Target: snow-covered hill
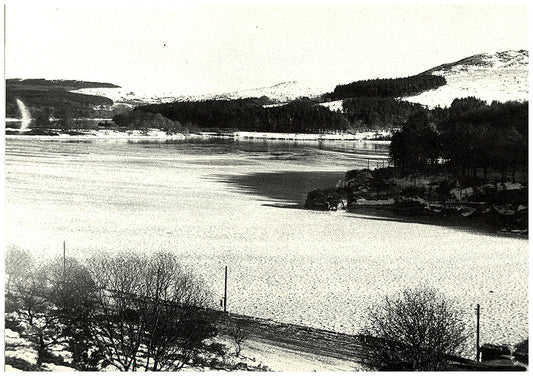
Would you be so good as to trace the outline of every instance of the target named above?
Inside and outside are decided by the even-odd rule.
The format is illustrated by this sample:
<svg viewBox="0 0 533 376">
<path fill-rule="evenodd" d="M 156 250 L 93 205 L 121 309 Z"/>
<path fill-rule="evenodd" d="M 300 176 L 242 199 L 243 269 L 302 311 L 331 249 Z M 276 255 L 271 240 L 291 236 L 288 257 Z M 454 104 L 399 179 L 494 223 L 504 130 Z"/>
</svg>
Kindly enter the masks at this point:
<svg viewBox="0 0 533 376">
<path fill-rule="evenodd" d="M 274 101 L 281 102 L 286 102 L 297 98 L 306 97 L 315 97 L 333 89 L 334 85 L 321 85 L 308 82 L 294 81 L 287 81 L 268 87 L 264 87 L 246 90 L 232 92 L 215 96 L 215 98 L 220 98 L 233 99 L 251 97 L 259 97 L 266 96 Z"/>
<path fill-rule="evenodd" d="M 152 91 L 145 91 L 138 89 L 116 88 L 95 88 L 76 90 L 75 92 L 86 94 L 102 96 L 112 99 L 117 104 L 139 105 L 146 103 L 161 103 L 177 101 L 193 101 L 215 99 L 234 99 L 266 96 L 274 102 L 283 103 L 302 97 L 315 97 L 333 89 L 335 85 L 329 85 L 310 83 L 306 83 L 298 81 L 288 81 L 271 86 L 224 93 L 213 93 L 194 95 L 185 95 L 177 90 L 165 92 L 156 93 Z"/>
<path fill-rule="evenodd" d="M 449 106 L 454 99 L 463 97 L 472 96 L 491 102 L 495 100 L 503 102 L 513 100 L 523 101 L 528 99 L 528 68 L 529 60 L 528 51 L 520 50 L 475 55 L 455 62 L 441 65 L 422 73 L 445 76 L 447 84 L 437 89 L 424 92 L 418 95 L 401 99 L 423 104 L 430 107 L 441 106 Z"/>
<path fill-rule="evenodd" d="M 119 87 L 117 88 L 90 88 L 75 90 L 73 92 L 91 95 L 101 96 L 109 98 L 115 102 L 115 105 L 122 104 L 133 106 L 151 103 L 161 103 L 170 102 L 180 99 L 171 92 L 161 92 L 157 93 L 150 91 Z"/>
<path fill-rule="evenodd" d="M 407 97 L 402 99 L 423 104 L 430 107 L 441 106 L 449 106 L 455 98 L 474 96 L 489 102 L 496 100 L 502 101 L 517 100 L 522 101 L 528 99 L 528 70 L 529 60 L 528 51 L 520 50 L 476 55 L 451 63 L 441 65 L 426 71 L 422 73 L 445 76 L 447 84 L 435 90 L 427 91 L 416 96 Z M 210 93 L 195 95 L 188 95 L 178 90 L 164 92 L 144 91 L 140 89 L 114 88 L 96 88 L 76 90 L 82 93 L 105 96 L 113 100 L 117 104 L 125 104 L 132 106 L 147 103 L 160 103 L 176 101 L 192 101 L 212 99 L 233 99 L 266 96 L 275 102 L 282 103 L 301 97 L 317 97 L 334 89 L 336 83 L 326 83 L 295 81 L 288 81 L 271 86 L 224 93 Z M 332 110 L 339 110 L 343 107 L 341 101 L 321 103 Z"/>
</svg>

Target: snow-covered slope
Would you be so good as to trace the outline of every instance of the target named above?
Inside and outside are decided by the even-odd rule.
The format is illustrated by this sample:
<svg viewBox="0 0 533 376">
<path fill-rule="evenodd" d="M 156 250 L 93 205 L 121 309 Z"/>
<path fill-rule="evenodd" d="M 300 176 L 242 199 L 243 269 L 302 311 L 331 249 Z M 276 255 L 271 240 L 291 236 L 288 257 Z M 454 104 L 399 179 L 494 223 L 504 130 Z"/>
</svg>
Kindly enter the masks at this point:
<svg viewBox="0 0 533 376">
<path fill-rule="evenodd" d="M 115 102 L 115 105 L 118 104 L 139 105 L 149 103 L 158 103 L 171 102 L 176 100 L 179 98 L 170 92 L 156 93 L 149 91 L 144 91 L 137 89 L 131 89 L 119 87 L 120 88 L 91 88 L 75 90 L 73 92 L 91 95 L 103 96 L 109 98 Z"/>
<path fill-rule="evenodd" d="M 160 103 L 176 101 L 189 101 L 215 99 L 237 99 L 242 98 L 267 96 L 271 100 L 282 103 L 301 97 L 315 97 L 332 90 L 335 85 L 328 85 L 297 81 L 287 81 L 271 86 L 224 93 L 212 93 L 196 95 L 187 95 L 183 93 L 179 93 L 179 90 L 156 93 L 137 89 L 132 90 L 124 88 L 96 88 L 76 90 L 76 92 L 107 97 L 111 99 L 116 103 L 136 104 L 147 103 Z"/>
<path fill-rule="evenodd" d="M 502 101 L 518 100 L 523 101 L 528 99 L 528 68 L 529 60 L 528 51 L 520 50 L 475 55 L 455 62 L 438 66 L 422 73 L 445 76 L 447 84 L 437 89 L 428 91 L 415 96 L 409 97 L 403 99 L 432 107 L 439 106 L 449 106 L 454 99 L 463 97 L 472 96 L 491 102 L 495 100 Z"/>
<path fill-rule="evenodd" d="M 331 91 L 334 86 L 329 85 L 325 88 L 324 85 L 320 85 L 298 81 L 290 81 L 284 82 L 272 86 L 240 91 L 223 94 L 217 97 L 232 99 L 250 97 L 257 97 L 266 96 L 272 100 L 280 102 L 285 102 L 302 97 L 315 97 L 320 95 L 327 91 Z"/>
</svg>

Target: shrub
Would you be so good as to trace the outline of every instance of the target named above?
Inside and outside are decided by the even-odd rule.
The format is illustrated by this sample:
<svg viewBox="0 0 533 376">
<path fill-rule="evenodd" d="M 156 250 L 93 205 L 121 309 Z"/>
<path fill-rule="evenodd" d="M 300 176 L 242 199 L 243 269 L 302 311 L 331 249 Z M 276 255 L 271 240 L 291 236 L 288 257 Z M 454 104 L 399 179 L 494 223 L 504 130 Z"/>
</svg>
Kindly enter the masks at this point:
<svg viewBox="0 0 533 376">
<path fill-rule="evenodd" d="M 446 199 L 450 196 L 450 192 L 454 187 L 455 189 L 455 183 L 451 181 L 447 180 L 443 180 L 438 186 L 436 189 L 437 194 L 441 196 L 442 198 Z"/>
<path fill-rule="evenodd" d="M 432 289 L 406 289 L 397 298 L 386 297 L 383 303 L 372 308 L 369 314 L 367 334 L 377 339 L 366 344 L 365 348 L 375 367 L 382 370 L 437 371 L 446 369 L 449 355 L 458 355 L 463 348 L 467 338 L 465 327 L 459 311 L 445 298 Z"/>
</svg>

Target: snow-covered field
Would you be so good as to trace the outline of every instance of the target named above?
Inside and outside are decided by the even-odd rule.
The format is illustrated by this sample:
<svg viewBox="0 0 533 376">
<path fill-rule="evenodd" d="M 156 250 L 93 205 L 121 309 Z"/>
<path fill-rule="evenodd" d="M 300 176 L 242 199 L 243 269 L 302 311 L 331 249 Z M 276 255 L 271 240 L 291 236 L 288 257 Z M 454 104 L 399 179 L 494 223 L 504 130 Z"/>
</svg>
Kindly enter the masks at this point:
<svg viewBox="0 0 533 376">
<path fill-rule="evenodd" d="M 29 140 L 7 139 L 5 162 L 5 243 L 19 246 L 48 257 L 61 255 L 63 240 L 67 245 L 67 254 L 83 258 L 98 250 L 144 252 L 172 250 L 201 276 L 213 291 L 213 302 L 217 304 L 223 293 L 224 266 L 229 266 L 228 309 L 233 312 L 356 334 L 362 327 L 367 308 L 387 294 L 395 293 L 407 286 L 429 285 L 438 289 L 456 301 L 467 314 L 470 327 L 475 323 L 474 306 L 481 304 L 481 342 L 516 343 L 528 336 L 528 243 L 525 239 L 495 236 L 456 228 L 387 220 L 359 214 L 304 211 L 289 207 L 288 195 L 303 205 L 307 192 L 315 188 L 335 185 L 347 170 L 367 166 L 368 161 L 385 160 L 387 153 L 386 146 L 362 142 L 311 144 L 265 140 L 244 142 L 233 140 L 206 140 L 166 142 L 134 142 L 122 140 Z"/>
</svg>

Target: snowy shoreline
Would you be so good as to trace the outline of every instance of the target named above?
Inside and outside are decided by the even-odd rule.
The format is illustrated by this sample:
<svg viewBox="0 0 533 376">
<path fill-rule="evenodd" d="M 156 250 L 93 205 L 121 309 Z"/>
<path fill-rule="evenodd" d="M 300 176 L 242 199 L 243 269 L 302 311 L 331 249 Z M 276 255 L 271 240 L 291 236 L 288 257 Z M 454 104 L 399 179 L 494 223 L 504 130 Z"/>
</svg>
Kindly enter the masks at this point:
<svg viewBox="0 0 533 376">
<path fill-rule="evenodd" d="M 142 132 L 137 130 L 133 131 L 94 130 L 80 131 L 81 134 L 71 135 L 57 130 L 57 135 L 10 134 L 5 135 L 5 139 L 27 139 L 50 140 L 60 139 L 71 140 L 104 139 L 123 139 L 146 140 L 154 139 L 159 140 L 183 140 L 197 138 L 231 138 L 241 140 L 276 140 L 299 141 L 359 141 L 385 143 L 390 143 L 389 140 L 380 139 L 391 135 L 391 131 L 362 132 L 351 134 L 342 133 L 332 134 L 314 134 L 292 133 L 249 132 L 230 132 L 226 133 L 204 132 L 185 134 L 178 133 L 170 135 L 160 130 L 152 129 L 146 132 Z M 17 129 L 8 128 L 5 130 L 14 131 L 18 131 Z"/>
<path fill-rule="evenodd" d="M 371 131 L 367 132 L 360 132 L 353 134 L 344 133 L 322 134 L 289 133 L 256 132 L 234 132 L 234 136 L 238 138 L 251 139 L 271 139 L 294 140 L 302 140 L 319 141 L 323 140 L 342 141 L 359 141 L 366 140 L 389 142 L 388 140 L 382 140 L 379 138 L 389 137 L 393 134 L 391 131 Z"/>
</svg>

